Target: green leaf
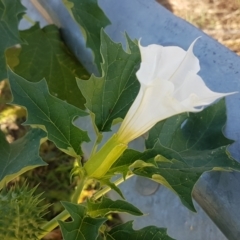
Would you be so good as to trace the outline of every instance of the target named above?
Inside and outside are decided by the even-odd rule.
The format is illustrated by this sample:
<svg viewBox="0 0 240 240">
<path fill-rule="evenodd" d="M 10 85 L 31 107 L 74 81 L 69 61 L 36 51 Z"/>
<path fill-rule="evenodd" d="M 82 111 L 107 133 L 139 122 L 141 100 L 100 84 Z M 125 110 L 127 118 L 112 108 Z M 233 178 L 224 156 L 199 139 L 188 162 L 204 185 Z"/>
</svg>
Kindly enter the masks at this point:
<svg viewBox="0 0 240 240">
<path fill-rule="evenodd" d="M 62 202 L 63 205 L 72 217 L 73 221 L 69 222 L 65 222 L 59 221 L 59 223 L 61 230 L 63 234 L 64 240 L 96 240 L 99 234 L 99 230 L 100 226 L 108 219 L 102 218 L 93 218 L 87 215 L 87 210 L 84 206 L 71 203 L 67 202 Z"/>
<path fill-rule="evenodd" d="M 57 147 L 66 153 L 74 157 L 78 157 L 82 153 L 80 144 L 84 141 L 89 141 L 87 133 L 73 125 L 73 121 L 75 117 L 80 116 L 86 116 L 87 113 L 59 99 L 54 97 L 49 94 L 46 81 L 44 79 L 36 83 L 32 83 L 27 81 L 21 77 L 9 70 L 9 79 L 13 96 L 14 99 L 12 103 L 23 106 L 27 109 L 28 112 L 27 121 L 23 124 L 40 127 L 48 133 L 48 139 L 54 142 Z"/>
<path fill-rule="evenodd" d="M 111 177 L 115 174 L 110 174 L 112 175 L 106 175 L 101 179 L 99 181 L 102 186 L 106 185 L 107 186 L 109 187 L 116 192 L 121 196 L 121 198 L 125 199 L 124 196 L 119 187 L 114 184 L 111 180 Z"/>
<path fill-rule="evenodd" d="M 19 64 L 14 68 L 14 72 L 31 82 L 37 82 L 44 78 L 45 78 L 48 84 L 49 90 L 52 95 L 61 99 L 77 107 L 84 109 L 85 100 L 77 86 L 76 77 L 84 79 L 88 79 L 89 75 L 82 65 L 78 61 L 72 53 L 68 49 L 62 40 L 60 35 L 59 30 L 56 26 L 52 25 L 47 26 L 42 29 L 37 24 L 31 28 L 21 32 L 21 37 L 29 44 L 23 45 L 19 57 Z"/>
<path fill-rule="evenodd" d="M 129 149 L 125 150 L 121 157 L 114 163 L 107 174 L 108 175 L 110 179 L 114 174 L 120 173 L 123 174 L 124 179 L 130 171 L 132 169 L 137 167 L 156 166 L 156 164 L 154 160 L 154 158 L 156 155 L 156 153 L 151 150 L 148 150 L 143 153 L 137 151 L 132 149 Z"/>
<path fill-rule="evenodd" d="M 47 165 L 39 156 L 40 139 L 46 137 L 46 133 L 40 129 L 32 129 L 23 137 L 10 144 L 6 140 L 4 135 L 0 130 L 0 190 L 6 184 L 15 178 L 27 171 L 34 168 Z"/>
<path fill-rule="evenodd" d="M 240 163 L 231 158 L 226 148 L 232 141 L 224 137 L 222 130 L 226 121 L 226 112 L 224 100 L 222 100 L 217 103 L 196 114 L 192 113 L 188 116 L 187 114 L 182 114 L 160 122 L 150 130 L 149 137 L 146 143 L 147 148 L 153 148 L 148 150 L 149 154 L 152 152 L 152 157 L 156 155 L 155 160 L 158 164 L 158 168 L 149 166 L 132 170 L 135 174 L 151 178 L 173 190 L 180 198 L 183 204 L 191 210 L 195 211 L 192 201 L 191 193 L 196 182 L 203 172 L 215 170 L 226 171 L 230 171 L 235 170 L 240 171 Z"/>
<path fill-rule="evenodd" d="M 110 232 L 107 233 L 107 240 L 123 240 L 121 239 L 128 240 L 144 240 L 142 239 L 151 240 L 174 240 L 174 239 L 168 236 L 167 233 L 166 229 L 162 228 L 159 228 L 155 226 L 150 226 L 143 228 L 139 230 L 135 230 L 132 228 L 133 222 L 131 221 L 129 222 L 128 222 L 113 228 Z"/>
<path fill-rule="evenodd" d="M 128 52 L 124 51 L 121 44 L 115 43 L 102 31 L 101 34 L 101 53 L 103 57 L 102 72 L 102 77 L 99 78 L 93 75 L 91 77 L 88 81 L 77 80 L 78 85 L 87 101 L 86 106 L 89 110 L 95 114 L 95 123 L 100 132 L 105 131 L 110 131 L 111 125 L 114 119 L 120 118 L 124 118 L 132 103 L 136 97 L 140 86 L 135 74 L 140 65 L 140 54 L 138 46 L 127 37 L 128 48 Z"/>
<path fill-rule="evenodd" d="M 87 201 L 87 209 L 88 214 L 92 217 L 97 217 L 101 216 L 102 217 L 110 213 L 115 212 L 125 212 L 133 215 L 140 216 L 144 214 L 137 208 L 131 204 L 123 200 L 118 200 L 114 201 L 108 198 L 104 197 L 99 201 L 101 202 L 94 202 L 90 200 Z"/>
<path fill-rule="evenodd" d="M 96 65 L 97 65 L 99 72 L 101 72 L 101 67 L 100 62 L 101 64 L 102 60 L 100 52 L 100 33 L 101 29 L 106 27 L 106 26 L 110 24 L 109 20 L 101 9 L 98 5 L 97 0 L 71 0 L 71 2 L 75 4 L 74 5 L 71 9 L 73 15 L 76 21 L 80 26 L 82 32 L 86 39 L 86 46 L 91 49 L 94 55 L 94 60 Z"/>
<path fill-rule="evenodd" d="M 19 64 L 19 59 L 18 57 L 21 51 L 21 48 L 19 47 L 14 46 L 14 47 L 9 48 L 5 51 L 5 55 L 7 63 L 8 66 L 12 69 Z"/>
<path fill-rule="evenodd" d="M 184 113 L 160 122 L 149 132 L 149 136 L 146 142 L 146 146 L 148 149 L 153 147 L 158 140 L 159 140 L 161 144 L 165 146 L 180 152 L 191 150 L 189 149 L 200 150 L 213 149 L 233 143 L 233 141 L 228 139 L 223 135 L 222 130 L 224 128 L 227 118 L 226 113 L 225 100 L 223 99 L 217 103 L 207 108 L 201 112 L 197 113 Z"/>
<path fill-rule="evenodd" d="M 0 37 L 1 35 L 0 42 L 0 81 L 7 78 L 7 70 L 5 56 L 5 50 L 10 47 L 20 43 L 22 42 L 19 36 L 18 27 L 19 22 L 20 18 L 23 14 L 25 12 L 25 8 L 22 6 L 20 1 L 18 0 L 0 0 Z"/>
</svg>

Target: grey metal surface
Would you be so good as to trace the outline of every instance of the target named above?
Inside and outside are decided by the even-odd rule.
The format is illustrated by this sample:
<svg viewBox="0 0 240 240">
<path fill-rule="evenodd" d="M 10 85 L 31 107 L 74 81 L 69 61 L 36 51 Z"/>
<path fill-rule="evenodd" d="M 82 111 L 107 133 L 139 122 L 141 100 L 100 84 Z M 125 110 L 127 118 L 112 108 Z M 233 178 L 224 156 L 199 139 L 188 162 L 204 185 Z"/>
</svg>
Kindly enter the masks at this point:
<svg viewBox="0 0 240 240">
<path fill-rule="evenodd" d="M 141 43 L 144 45 L 152 43 L 157 43 L 163 45 L 177 45 L 187 49 L 191 42 L 196 38 L 201 36 L 193 50 L 200 60 L 201 70 L 200 74 L 211 89 L 215 91 L 223 92 L 240 91 L 240 58 L 229 50 L 185 21 L 176 17 L 162 7 L 153 0 L 120 0 L 99 0 L 100 5 L 112 22 L 111 26 L 107 27 L 107 32 L 115 41 L 124 41 L 123 33 L 126 31 L 132 38 L 142 38 Z M 168 227 L 169 234 L 177 239 L 192 240 L 204 239 L 208 240 L 215 239 L 225 239 L 204 214 L 198 206 L 197 209 L 201 212 L 194 215 L 187 210 L 171 192 L 161 186 L 154 194 L 147 196 L 140 194 L 136 189 L 135 182 L 134 178 L 122 185 L 123 192 L 127 195 L 127 199 L 137 206 L 146 213 L 151 213 L 143 218 L 136 218 L 134 223 L 136 228 L 152 224 Z M 240 240 L 240 173 L 215 173 L 204 174 L 196 186 L 193 194 L 198 203 L 206 212 L 230 240 Z M 72 27 L 71 20 L 66 20 L 61 8 L 55 8 L 61 2 L 56 0 L 47 1 L 39 0 L 51 14 L 54 21 L 59 23 L 63 28 L 64 37 L 77 56 L 81 52 L 84 56 L 88 56 L 89 52 L 85 48 L 81 38 L 75 27 Z M 240 95 L 236 94 L 227 98 L 228 120 L 225 130 L 225 134 L 230 138 L 237 141 L 228 149 L 236 159 L 240 160 L 240 126 L 239 122 L 240 116 Z M 91 63 L 91 55 L 87 58 Z"/>
<path fill-rule="evenodd" d="M 127 184 L 121 187 L 123 193 L 127 198 L 127 200 L 131 201 L 136 206 L 143 211 L 146 215 L 142 217 L 137 217 L 133 218 L 132 216 L 125 214 L 120 215 L 124 221 L 134 220 L 134 228 L 138 229 L 149 225 L 153 225 L 166 228 L 169 235 L 173 238 L 177 240 L 226 240 L 225 236 L 221 233 L 211 220 L 196 202 L 194 204 L 198 213 L 194 213 L 185 208 L 176 196 L 176 195 L 166 188 L 161 185 L 158 189 L 154 194 L 148 196 L 139 194 L 136 187 L 137 182 L 137 178 L 135 177 L 128 180 Z M 114 198 L 115 193 L 111 193 L 111 197 Z"/>
<path fill-rule="evenodd" d="M 31 20 L 35 22 L 39 22 L 40 26 L 42 27 L 48 24 L 49 24 L 43 17 L 40 13 L 31 3 L 31 1 L 27 0 L 21 0 L 21 3 L 25 6 L 27 10 L 26 12 L 27 16 L 29 16 Z M 24 17 L 20 22 L 19 26 L 17 27 L 21 30 L 27 29 L 31 27 L 32 25 L 33 24 L 26 19 Z"/>
</svg>

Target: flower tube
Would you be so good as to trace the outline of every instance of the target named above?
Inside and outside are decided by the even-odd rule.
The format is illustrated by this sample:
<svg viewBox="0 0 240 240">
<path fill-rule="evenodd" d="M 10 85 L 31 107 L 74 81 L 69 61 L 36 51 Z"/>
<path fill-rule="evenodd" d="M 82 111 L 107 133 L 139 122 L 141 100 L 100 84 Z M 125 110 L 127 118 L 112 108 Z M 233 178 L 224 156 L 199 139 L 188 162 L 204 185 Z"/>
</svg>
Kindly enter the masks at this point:
<svg viewBox="0 0 240 240">
<path fill-rule="evenodd" d="M 186 112 L 197 112 L 202 111 L 203 107 L 212 103 L 220 98 L 234 93 L 219 93 L 211 91 L 205 84 L 201 77 L 197 74 L 200 69 L 199 61 L 193 53 L 193 47 L 196 39 L 186 51 L 179 47 L 175 46 L 166 47 L 154 44 L 144 47 L 139 44 L 141 56 L 141 63 L 140 68 L 136 74 L 140 84 L 140 89 L 138 94 L 123 121 L 117 133 L 105 144 L 111 146 L 110 142 L 115 141 L 113 148 L 104 149 L 104 154 L 101 154 L 101 148 L 96 154 L 97 157 L 88 161 L 85 168 L 89 175 L 98 178 L 105 175 L 106 172 L 125 150 L 128 143 L 140 136 L 149 130 L 158 122 L 174 115 Z M 93 170 L 89 171 L 92 163 L 95 169 L 93 175 Z M 118 152 L 113 149 L 118 149 Z M 106 155 L 106 149 L 108 154 Z"/>
</svg>

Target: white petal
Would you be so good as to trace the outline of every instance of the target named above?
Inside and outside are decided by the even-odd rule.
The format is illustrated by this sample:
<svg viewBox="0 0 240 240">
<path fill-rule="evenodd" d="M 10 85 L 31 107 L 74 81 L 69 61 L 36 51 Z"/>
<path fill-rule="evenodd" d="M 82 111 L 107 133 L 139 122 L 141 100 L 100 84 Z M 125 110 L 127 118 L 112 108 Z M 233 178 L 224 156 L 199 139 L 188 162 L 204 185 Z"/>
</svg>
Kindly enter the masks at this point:
<svg viewBox="0 0 240 240">
<path fill-rule="evenodd" d="M 235 93 L 219 93 L 211 91 L 205 84 L 201 77 L 195 74 L 194 72 L 190 71 L 186 77 L 182 85 L 178 90 L 174 92 L 174 98 L 180 102 L 187 107 L 188 105 L 188 110 L 186 108 L 186 111 L 193 111 L 193 107 L 196 107 L 208 105 L 212 103 L 216 100 L 222 97 L 233 94 Z"/>
<path fill-rule="evenodd" d="M 172 83 L 167 81 L 161 81 L 158 86 L 141 87 L 141 94 L 137 96 L 138 102 L 138 107 L 136 108 L 135 102 L 129 110 L 118 132 L 122 142 L 126 141 L 130 141 L 134 139 L 143 134 L 156 124 L 159 121 L 173 115 L 177 114 L 178 112 L 175 104 L 172 104 L 172 99 L 171 97 L 173 93 L 174 87 Z"/>
<path fill-rule="evenodd" d="M 197 38 L 190 46 L 187 51 L 178 68 L 176 69 L 175 70 L 173 74 L 170 78 L 169 81 L 170 81 L 174 84 L 175 88 L 176 89 L 180 88 L 189 71 L 190 71 L 197 74 L 200 70 L 199 60 L 198 59 L 193 53 L 193 49 L 194 45 L 197 40 Z"/>
<path fill-rule="evenodd" d="M 143 98 L 144 91 L 144 87 L 142 85 L 137 96 L 133 103 L 128 111 L 127 115 L 126 115 L 122 124 L 121 125 L 121 129 L 125 129 L 124 128 L 129 125 L 132 120 L 134 116 L 138 110 Z"/>
<path fill-rule="evenodd" d="M 159 79 L 157 80 L 165 80 L 169 79 L 172 75 L 174 71 L 179 65 L 185 55 L 185 51 L 182 49 L 178 47 L 165 47 L 158 45 L 153 44 L 146 47 L 141 47 L 143 46 L 139 45 L 141 54 L 142 61 L 140 67 L 140 68 L 136 74 L 139 81 L 143 84 L 147 85 L 151 85 L 153 81 L 157 78 Z"/>
<path fill-rule="evenodd" d="M 139 80 L 143 84 L 148 85 L 155 84 L 156 79 L 160 80 L 169 80 L 173 82 L 176 86 L 181 85 L 181 79 L 186 77 L 185 76 L 189 69 L 197 73 L 200 69 L 199 63 L 198 59 L 194 55 L 192 50 L 195 40 L 189 48 L 188 51 L 186 51 L 179 47 L 173 46 L 169 47 L 165 47 L 158 45 L 154 44 L 144 47 L 139 44 L 141 54 L 142 62 L 139 70 L 136 74 Z"/>
</svg>

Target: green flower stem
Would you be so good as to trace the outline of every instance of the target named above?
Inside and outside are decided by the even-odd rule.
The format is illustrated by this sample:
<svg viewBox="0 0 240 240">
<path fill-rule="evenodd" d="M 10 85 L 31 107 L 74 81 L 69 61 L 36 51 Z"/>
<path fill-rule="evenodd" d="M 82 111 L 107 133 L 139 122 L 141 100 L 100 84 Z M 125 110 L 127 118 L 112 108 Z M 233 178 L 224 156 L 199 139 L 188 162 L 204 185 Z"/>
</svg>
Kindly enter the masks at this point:
<svg viewBox="0 0 240 240">
<path fill-rule="evenodd" d="M 81 180 L 74 193 L 72 198 L 72 202 L 74 203 L 78 203 L 80 197 L 84 187 L 87 179 L 86 176 L 82 176 Z"/>
</svg>

